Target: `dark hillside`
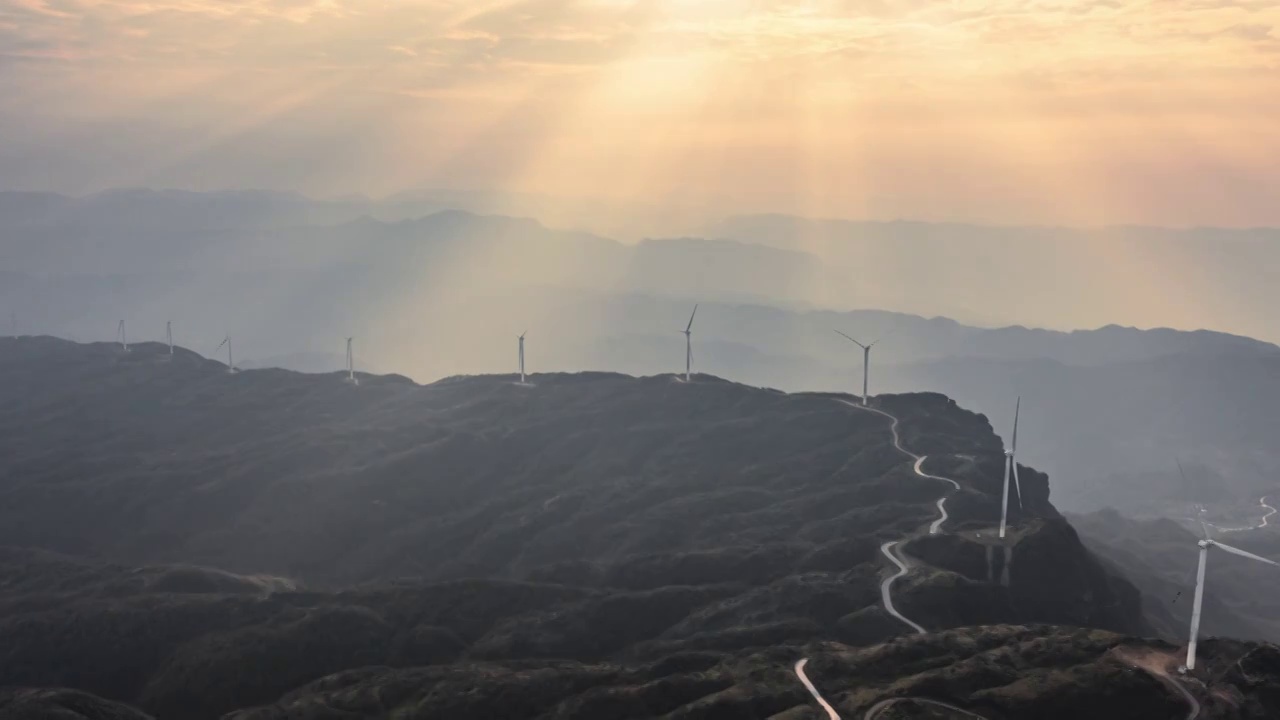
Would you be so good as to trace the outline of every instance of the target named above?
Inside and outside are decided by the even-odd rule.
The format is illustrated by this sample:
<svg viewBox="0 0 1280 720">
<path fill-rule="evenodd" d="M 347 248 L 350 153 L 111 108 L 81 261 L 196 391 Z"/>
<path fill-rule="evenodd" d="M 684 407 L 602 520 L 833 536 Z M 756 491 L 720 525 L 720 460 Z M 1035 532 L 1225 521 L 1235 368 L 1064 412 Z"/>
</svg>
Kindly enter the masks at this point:
<svg viewBox="0 0 1280 720">
<path fill-rule="evenodd" d="M 1147 632 L 1137 591 L 1099 565 L 1048 501 L 1048 479 L 1025 467 L 1025 510 L 1013 512 L 1010 539 L 995 541 L 1002 447 L 985 419 L 936 394 L 879 397 L 875 408 L 895 415 L 904 447 L 925 455 L 924 471 L 954 478 L 962 488 L 914 474 L 912 459 L 894 447 L 890 418 L 837 395 L 785 394 L 696 375 L 693 383 L 601 373 L 533 376 L 528 387 L 509 377 L 458 377 L 421 387 L 402 378 L 363 376 L 355 387 L 340 377 L 267 370 L 230 374 L 222 364 L 148 343 L 130 349 L 26 337 L 1 341 L 0 471 L 0 577 L 0 679 L 21 687 L 67 687 L 135 705 L 157 717 L 204 720 L 294 693 L 303 717 L 375 716 L 436 717 L 751 717 L 809 710 L 789 668 L 802 644 L 834 642 L 856 649 L 913 632 L 882 600 L 882 583 L 894 570 L 886 546 L 896 542 L 911 570 L 892 587 L 899 611 L 930 630 L 1013 622 L 1100 627 L 1131 635 Z M 1071 631 L 1055 630 L 1033 645 L 1090 666 L 1106 643 L 1072 649 Z M 950 516 L 937 535 L 927 533 L 945 496 Z M 1021 691 L 1010 707 L 1038 707 L 1036 692 Z M 277 717 L 271 706 L 248 717 Z"/>
<path fill-rule="evenodd" d="M 784 546 L 808 555 L 819 548 L 860 538 L 886 540 L 932 519 L 939 484 L 917 478 L 889 442 L 885 418 L 820 395 L 783 395 L 701 376 L 690 386 L 664 376 L 637 379 L 613 374 L 539 375 L 528 388 L 501 377 L 453 378 L 425 387 L 392 377 L 363 376 L 357 388 L 338 378 L 271 370 L 227 374 L 223 366 L 183 351 L 171 358 L 159 344 L 136 345 L 127 353 L 107 344 L 79 346 L 45 337 L 0 343 L 0 373 L 9 380 L 0 392 L 0 542 L 137 564 L 188 562 L 327 585 L 390 578 L 526 577 L 538 567 L 569 562 L 614 563 L 631 556 Z M 946 454 L 963 451 L 980 460 L 966 472 L 974 518 L 995 518 L 999 451 L 984 418 L 964 412 L 938 395 L 891 399 L 909 429 L 907 440 Z"/>
</svg>

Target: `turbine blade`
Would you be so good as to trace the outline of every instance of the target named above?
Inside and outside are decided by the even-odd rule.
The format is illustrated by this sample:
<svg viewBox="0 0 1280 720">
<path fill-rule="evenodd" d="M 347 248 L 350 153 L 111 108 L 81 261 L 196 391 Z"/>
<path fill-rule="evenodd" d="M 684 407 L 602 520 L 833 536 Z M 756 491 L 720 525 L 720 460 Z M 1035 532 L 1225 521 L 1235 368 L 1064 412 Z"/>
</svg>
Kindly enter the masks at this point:
<svg viewBox="0 0 1280 720">
<path fill-rule="evenodd" d="M 844 337 L 865 350 L 868 346 L 864 345 L 855 339 L 848 335 L 838 330 L 833 331 Z"/>
<path fill-rule="evenodd" d="M 689 321 L 686 331 L 687 332 L 691 331 L 692 325 L 696 316 L 696 313 L 698 309 L 698 305 L 695 303 L 695 307 Z"/>
<path fill-rule="evenodd" d="M 1012 467 L 1013 476 L 1017 493 L 1020 510 L 1023 508 L 1023 502 L 1018 474 L 1018 468 L 1016 460 L 1012 455 L 1009 459 L 1009 463 Z"/>
<path fill-rule="evenodd" d="M 228 335 L 215 349 L 214 352 L 215 352 L 228 343 L 230 339 Z"/>
<path fill-rule="evenodd" d="M 1015 419 L 1013 427 L 1011 451 L 1016 455 L 1018 428 L 1018 423 L 1020 411 L 1020 396 L 1018 396 L 1015 407 Z M 1015 468 L 1015 475 L 1016 473 L 1016 466 Z"/>
<path fill-rule="evenodd" d="M 1189 486 L 1189 482 L 1182 466 L 1179 459 L 1175 457 L 1175 462 L 1177 466 L 1181 476 L 1184 482 L 1184 486 Z"/>
<path fill-rule="evenodd" d="M 1236 555 L 1269 564 L 1275 566 L 1280 566 L 1280 563 L 1219 542 L 1211 540 L 1211 544 L 1223 550 Z"/>
<path fill-rule="evenodd" d="M 1004 472 L 1004 476 L 1002 498 L 1002 506 L 1000 532 L 1000 537 L 1004 539 L 1007 522 L 1010 470 L 1008 460 L 1006 457 Z"/>
<path fill-rule="evenodd" d="M 868 346 L 873 346 L 879 343 L 893 335 L 901 329 L 902 325 L 898 325 L 892 329 L 887 333 L 881 336 L 874 341 Z"/>
</svg>

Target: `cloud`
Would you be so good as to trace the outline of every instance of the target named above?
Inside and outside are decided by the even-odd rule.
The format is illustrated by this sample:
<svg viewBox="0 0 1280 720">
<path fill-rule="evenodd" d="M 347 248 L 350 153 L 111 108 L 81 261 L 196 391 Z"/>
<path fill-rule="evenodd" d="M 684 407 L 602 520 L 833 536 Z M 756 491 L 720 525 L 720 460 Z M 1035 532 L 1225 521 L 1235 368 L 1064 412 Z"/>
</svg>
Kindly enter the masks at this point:
<svg viewBox="0 0 1280 720">
<path fill-rule="evenodd" d="M 368 190 L 440 178 L 429 173 L 491 170 L 490 181 L 554 182 L 591 188 L 605 178 L 700 176 L 754 187 L 787 182 L 786 173 L 724 169 L 755 166 L 759 157 L 800 164 L 806 173 L 827 160 L 865 172 L 845 185 L 873 184 L 874 162 L 937 163 L 956 173 L 991 163 L 995 153 L 1014 155 L 999 168 L 1055 165 L 1053 171 L 1077 179 L 1111 165 L 1062 155 L 1084 151 L 1115 155 L 1157 138 L 1185 154 L 1223 152 L 1244 165 L 1280 153 L 1273 120 L 1280 100 L 1280 6 L 1269 0 L 685 0 L 0 0 L 0 160 L 21 156 L 28 170 L 0 172 L 0 184 L 23 186 L 40 177 L 38 153 L 65 157 L 49 167 L 71 168 L 87 147 L 110 146 L 131 123 L 150 130 L 128 134 L 128 146 L 168 183 L 183 184 L 177 167 L 202 183 L 214 175 L 199 169 L 216 147 L 224 183 L 253 185 L 256 171 L 282 183 L 297 156 L 296 184 L 304 188 L 327 173 L 353 185 L 332 190 Z M 344 161 L 368 152 L 360 180 L 327 151 L 341 147 Z M 79 182 L 110 175 L 66 171 L 48 183 Z M 683 175 L 667 168 L 686 162 L 704 164 Z M 537 131 L 511 131 L 535 116 Z M 506 155 L 474 148 L 474 144 L 500 145 Z M 234 181 L 236 161 L 246 170 L 243 184 Z M 467 168 L 458 158 L 485 157 Z M 325 136 L 354 129 L 358 137 Z"/>
</svg>

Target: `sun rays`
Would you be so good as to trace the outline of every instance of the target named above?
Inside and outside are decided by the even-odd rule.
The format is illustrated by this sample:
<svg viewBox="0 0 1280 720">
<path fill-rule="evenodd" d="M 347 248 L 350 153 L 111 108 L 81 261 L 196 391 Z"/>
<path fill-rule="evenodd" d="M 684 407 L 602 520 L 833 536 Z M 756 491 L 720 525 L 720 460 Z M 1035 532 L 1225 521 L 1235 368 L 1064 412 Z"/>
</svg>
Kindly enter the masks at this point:
<svg viewBox="0 0 1280 720">
<path fill-rule="evenodd" d="M 0 86 L 28 102 L 0 104 L 0 123 L 15 143 L 82 154 L 96 170 L 41 180 L 76 192 L 123 184 L 217 187 L 252 185 L 288 186 L 316 193 L 386 193 L 410 187 L 443 186 L 516 190 L 703 208 L 709 213 L 782 211 L 824 216 L 1047 223 L 1257 224 L 1280 221 L 1274 206 L 1280 133 L 1272 119 L 1280 109 L 1280 9 L 1269 3 L 1199 0 L 1095 2 L 848 2 L 841 0 L 510 0 L 471 3 L 443 0 L 360 3 L 346 0 L 0 0 Z M 11 162 L 17 183 L 34 182 L 36 167 Z M 139 160 L 123 168 L 109 160 L 105 145 Z M 93 134 L 105 121 L 122 128 L 105 144 Z"/>
</svg>

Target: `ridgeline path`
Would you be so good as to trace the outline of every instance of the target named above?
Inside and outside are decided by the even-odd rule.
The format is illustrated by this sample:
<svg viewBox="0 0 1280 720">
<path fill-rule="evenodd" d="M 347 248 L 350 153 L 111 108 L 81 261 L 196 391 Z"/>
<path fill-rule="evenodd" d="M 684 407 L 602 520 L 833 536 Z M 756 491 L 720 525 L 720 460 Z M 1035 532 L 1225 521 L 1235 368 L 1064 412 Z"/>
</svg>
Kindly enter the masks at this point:
<svg viewBox="0 0 1280 720">
<path fill-rule="evenodd" d="M 840 720 L 839 716 L 834 709 L 821 695 L 805 673 L 804 669 L 808 662 L 808 657 L 798 661 L 794 667 L 794 671 L 802 683 L 818 703 L 827 713 L 829 720 Z"/>
<path fill-rule="evenodd" d="M 896 573 L 883 580 L 881 586 L 882 605 L 887 613 L 919 634 L 927 633 L 924 627 L 899 613 L 893 604 L 892 591 L 894 582 L 908 574 L 911 568 L 910 560 L 897 548 L 908 537 L 900 540 L 887 542 L 881 546 L 881 552 L 899 569 Z M 913 472 L 919 477 L 948 483 L 955 490 L 961 490 L 959 483 L 952 479 L 926 473 L 922 469 L 927 456 L 915 454 L 903 447 L 898 431 L 899 419 L 895 416 L 877 408 L 862 405 L 846 400 L 837 400 L 842 404 L 860 410 L 877 414 L 889 419 L 894 448 L 913 461 Z M 841 720 L 839 716 L 831 705 L 818 691 L 804 672 L 804 668 L 809 659 L 804 657 L 794 665 L 796 674 L 815 700 L 827 713 L 829 720 Z M 879 712 L 896 703 L 910 701 L 950 708 L 962 712 L 968 712 L 943 703 L 923 698 L 894 698 L 877 704 L 864 716 L 866 720 L 872 720 Z M 938 534 L 949 517 L 945 505 L 948 494 L 944 494 L 936 501 L 940 517 L 929 526 L 928 531 L 932 536 Z M 971 715 L 980 720 L 986 720 L 979 715 Z"/>
</svg>

